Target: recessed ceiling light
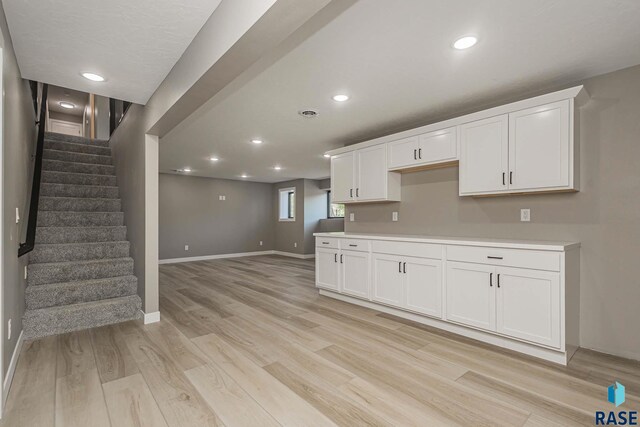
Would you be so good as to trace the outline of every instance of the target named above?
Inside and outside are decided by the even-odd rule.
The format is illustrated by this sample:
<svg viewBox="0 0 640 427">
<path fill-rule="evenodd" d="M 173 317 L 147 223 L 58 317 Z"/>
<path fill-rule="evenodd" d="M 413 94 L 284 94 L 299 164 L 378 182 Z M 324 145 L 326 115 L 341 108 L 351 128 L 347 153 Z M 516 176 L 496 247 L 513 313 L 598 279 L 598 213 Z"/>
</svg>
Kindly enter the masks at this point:
<svg viewBox="0 0 640 427">
<path fill-rule="evenodd" d="M 332 99 L 337 102 L 344 102 L 350 99 L 348 95 L 340 94 L 336 94 L 338 95 L 334 95 Z"/>
<path fill-rule="evenodd" d="M 82 76 L 87 79 L 96 82 L 102 82 L 105 80 L 104 77 L 101 76 L 97 74 L 89 72 L 85 72 L 81 74 L 83 75 Z"/>
<path fill-rule="evenodd" d="M 188 167 L 183 169 L 182 168 L 182 172 L 188 173 L 193 171 L 192 170 L 192 169 Z"/>
<path fill-rule="evenodd" d="M 252 139 L 251 142 L 255 144 L 261 144 L 264 142 L 260 139 Z"/>
<path fill-rule="evenodd" d="M 208 160 L 215 162 L 219 161 L 219 158 L 217 157 L 210 157 L 210 159 Z"/>
<path fill-rule="evenodd" d="M 73 103 L 61 101 L 60 103 L 59 101 L 59 105 L 63 108 L 67 109 L 71 109 L 75 108 L 75 105 Z"/>
<path fill-rule="evenodd" d="M 241 178 L 248 178 L 248 175 L 244 174 L 243 175 L 242 173 Z"/>
<path fill-rule="evenodd" d="M 469 48 L 473 46 L 477 43 L 477 38 L 473 36 L 465 36 L 458 39 L 454 42 L 453 47 L 456 49 L 461 50 Z"/>
<path fill-rule="evenodd" d="M 323 156 L 326 158 L 330 158 L 332 156 L 329 154 L 324 154 Z"/>
<path fill-rule="evenodd" d="M 281 166 L 274 166 L 274 169 L 277 170 L 281 170 L 282 169 Z"/>
</svg>

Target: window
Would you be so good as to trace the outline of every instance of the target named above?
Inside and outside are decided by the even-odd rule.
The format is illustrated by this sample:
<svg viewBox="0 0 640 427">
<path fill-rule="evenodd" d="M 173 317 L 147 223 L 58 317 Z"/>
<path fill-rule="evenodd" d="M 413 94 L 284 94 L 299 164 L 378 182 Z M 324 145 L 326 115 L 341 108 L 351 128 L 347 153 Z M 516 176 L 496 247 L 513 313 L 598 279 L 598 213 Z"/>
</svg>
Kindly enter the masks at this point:
<svg viewBox="0 0 640 427">
<path fill-rule="evenodd" d="M 345 214 L 345 205 L 343 204 L 331 203 L 331 192 L 330 189 L 327 193 L 327 218 L 344 218 Z"/>
<path fill-rule="evenodd" d="M 279 190 L 279 221 L 295 221 L 295 188 L 284 188 Z"/>
</svg>

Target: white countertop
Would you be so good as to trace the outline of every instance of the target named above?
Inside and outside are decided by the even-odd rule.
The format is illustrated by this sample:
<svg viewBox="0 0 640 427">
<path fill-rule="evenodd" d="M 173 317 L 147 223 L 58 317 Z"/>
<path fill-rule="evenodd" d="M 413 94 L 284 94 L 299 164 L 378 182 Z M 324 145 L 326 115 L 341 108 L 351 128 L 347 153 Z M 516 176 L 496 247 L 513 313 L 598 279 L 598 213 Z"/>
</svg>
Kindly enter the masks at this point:
<svg viewBox="0 0 640 427">
<path fill-rule="evenodd" d="M 551 251 L 566 251 L 580 247 L 580 242 L 574 242 L 549 241 L 529 240 L 496 239 L 486 238 L 460 237 L 429 236 L 419 235 L 383 234 L 355 233 L 343 232 L 325 232 L 321 233 L 314 233 L 315 237 L 345 238 L 413 242 L 439 244 L 474 246 L 502 248 L 542 250 Z"/>
</svg>

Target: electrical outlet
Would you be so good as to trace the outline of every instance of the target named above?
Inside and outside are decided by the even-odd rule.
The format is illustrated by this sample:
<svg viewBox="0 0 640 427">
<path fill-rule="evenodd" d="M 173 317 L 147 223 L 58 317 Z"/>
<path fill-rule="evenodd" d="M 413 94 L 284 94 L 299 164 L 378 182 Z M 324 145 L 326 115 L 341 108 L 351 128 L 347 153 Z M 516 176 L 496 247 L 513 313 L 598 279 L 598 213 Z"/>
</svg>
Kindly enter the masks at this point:
<svg viewBox="0 0 640 427">
<path fill-rule="evenodd" d="M 297 248 L 297 242 L 294 242 L 294 248 Z"/>
<path fill-rule="evenodd" d="M 521 209 L 521 213 L 520 218 L 521 222 L 530 222 L 531 218 L 531 216 L 530 209 Z"/>
<path fill-rule="evenodd" d="M 262 246 L 263 246 L 263 241 L 259 241 L 259 245 Z"/>
<path fill-rule="evenodd" d="M 398 220 L 398 212 L 392 212 L 392 221 L 397 222 Z"/>
<path fill-rule="evenodd" d="M 9 340 L 11 339 L 12 325 L 12 321 L 11 317 L 8 321 L 7 332 L 7 339 Z"/>
<path fill-rule="evenodd" d="M 351 222 L 355 221 L 355 213 L 350 213 L 349 216 L 349 218 Z"/>
<path fill-rule="evenodd" d="M 189 245 L 185 245 L 184 248 L 185 251 L 189 251 Z"/>
<path fill-rule="evenodd" d="M 219 195 L 219 200 L 224 201 L 226 200 L 226 196 L 224 195 Z"/>
</svg>

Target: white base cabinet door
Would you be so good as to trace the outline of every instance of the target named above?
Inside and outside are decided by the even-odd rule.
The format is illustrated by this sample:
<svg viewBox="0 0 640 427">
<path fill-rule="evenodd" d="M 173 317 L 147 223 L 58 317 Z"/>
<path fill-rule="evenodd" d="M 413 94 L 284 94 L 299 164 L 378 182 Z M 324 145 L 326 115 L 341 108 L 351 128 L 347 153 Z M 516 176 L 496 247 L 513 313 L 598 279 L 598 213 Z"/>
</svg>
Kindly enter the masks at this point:
<svg viewBox="0 0 640 427">
<path fill-rule="evenodd" d="M 560 279 L 558 273 L 525 269 L 498 267 L 496 271 L 497 311 L 497 332 L 509 336 L 556 348 L 560 348 L 560 314 Z"/>
<path fill-rule="evenodd" d="M 373 254 L 372 261 L 373 273 L 372 300 L 378 302 L 399 307 L 402 306 L 404 296 L 403 287 L 402 258 L 398 256 L 382 254 Z"/>
<path fill-rule="evenodd" d="M 442 318 L 442 261 L 429 259 L 415 258 L 406 258 L 403 264 L 403 271 L 405 278 L 405 300 L 403 305 L 408 309 L 417 312 L 434 317 Z"/>
<path fill-rule="evenodd" d="M 447 266 L 447 305 L 446 314 L 447 320 L 489 331 L 496 331 L 496 302 L 494 281 L 495 271 L 495 266 L 448 261 Z"/>
<path fill-rule="evenodd" d="M 358 252 L 345 250 L 340 253 L 340 258 L 342 270 L 342 292 L 356 297 L 369 299 L 370 267 L 369 254 L 366 252 Z"/>
<path fill-rule="evenodd" d="M 316 248 L 316 280 L 317 286 L 323 288 L 334 291 L 339 291 L 340 272 L 339 255 L 339 251 L 335 249 Z"/>
</svg>

